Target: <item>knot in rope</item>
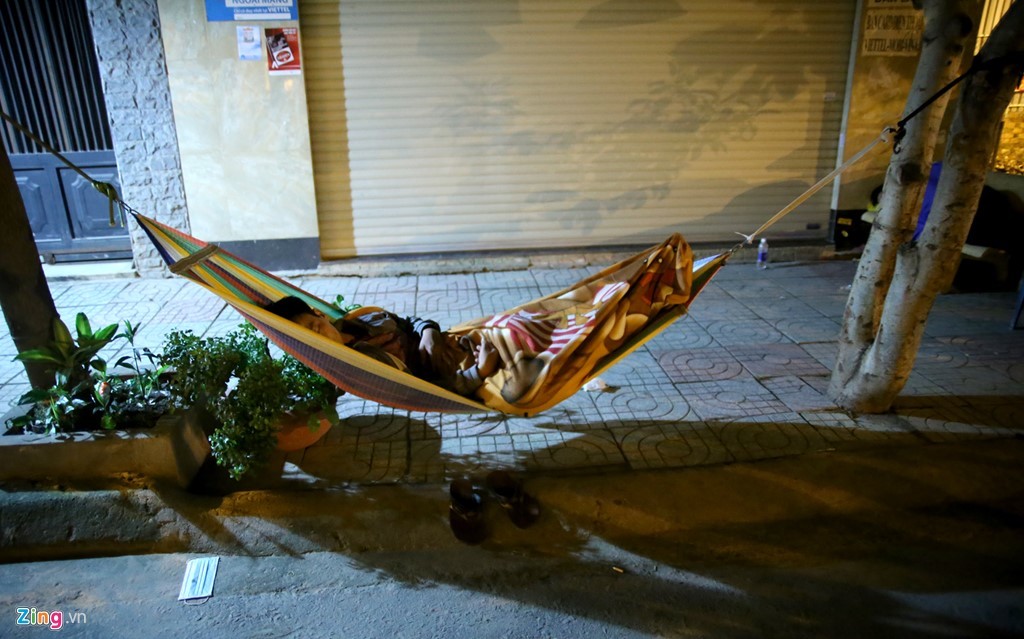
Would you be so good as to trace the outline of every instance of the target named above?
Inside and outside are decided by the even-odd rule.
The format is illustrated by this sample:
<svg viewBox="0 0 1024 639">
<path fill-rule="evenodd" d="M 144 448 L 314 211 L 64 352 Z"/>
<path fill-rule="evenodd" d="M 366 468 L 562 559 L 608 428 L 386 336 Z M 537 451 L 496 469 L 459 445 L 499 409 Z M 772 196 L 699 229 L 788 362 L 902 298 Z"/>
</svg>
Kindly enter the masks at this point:
<svg viewBox="0 0 1024 639">
<path fill-rule="evenodd" d="M 108 205 L 109 225 L 112 227 L 119 225 L 114 213 L 116 203 L 121 201 L 115 187 L 110 183 L 93 180 L 90 180 L 93 187 L 101 194 L 108 199 Z M 123 226 L 123 217 L 120 224 Z"/>
</svg>

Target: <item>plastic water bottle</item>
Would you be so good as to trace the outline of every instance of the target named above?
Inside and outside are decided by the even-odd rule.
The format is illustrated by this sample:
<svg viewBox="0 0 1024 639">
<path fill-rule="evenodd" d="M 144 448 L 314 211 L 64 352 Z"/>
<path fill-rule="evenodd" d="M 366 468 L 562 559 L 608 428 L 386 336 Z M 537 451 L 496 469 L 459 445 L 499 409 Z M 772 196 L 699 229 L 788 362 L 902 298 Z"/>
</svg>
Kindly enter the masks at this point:
<svg viewBox="0 0 1024 639">
<path fill-rule="evenodd" d="M 768 244 L 766 238 L 761 238 L 757 250 L 757 269 L 763 270 L 768 268 Z"/>
</svg>

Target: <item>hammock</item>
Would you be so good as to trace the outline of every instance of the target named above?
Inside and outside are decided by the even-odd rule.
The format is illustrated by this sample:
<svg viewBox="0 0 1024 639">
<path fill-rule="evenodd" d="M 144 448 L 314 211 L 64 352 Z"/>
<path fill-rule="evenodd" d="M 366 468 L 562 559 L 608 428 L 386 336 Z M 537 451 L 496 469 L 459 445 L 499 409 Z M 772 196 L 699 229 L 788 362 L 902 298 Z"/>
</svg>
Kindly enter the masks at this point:
<svg viewBox="0 0 1024 639">
<path fill-rule="evenodd" d="M 221 298 L 277 345 L 348 393 L 385 405 L 412 411 L 465 413 L 498 411 L 521 416 L 532 416 L 565 400 L 592 379 L 665 329 L 669 324 L 686 313 L 691 302 L 731 255 L 725 253 L 694 262 L 689 247 L 680 235 L 674 235 L 660 245 L 625 260 L 560 291 L 500 313 L 454 327 L 447 332 L 458 335 L 485 336 L 497 347 L 507 367 L 487 380 L 478 393 L 483 401 L 460 395 L 381 362 L 263 309 L 266 304 L 286 296 L 296 296 L 334 321 L 344 315 L 338 308 L 222 249 L 139 214 L 133 214 L 171 269 Z M 509 402 L 502 394 L 503 384 L 509 380 L 511 368 L 525 353 L 542 368 L 525 394 Z"/>
</svg>

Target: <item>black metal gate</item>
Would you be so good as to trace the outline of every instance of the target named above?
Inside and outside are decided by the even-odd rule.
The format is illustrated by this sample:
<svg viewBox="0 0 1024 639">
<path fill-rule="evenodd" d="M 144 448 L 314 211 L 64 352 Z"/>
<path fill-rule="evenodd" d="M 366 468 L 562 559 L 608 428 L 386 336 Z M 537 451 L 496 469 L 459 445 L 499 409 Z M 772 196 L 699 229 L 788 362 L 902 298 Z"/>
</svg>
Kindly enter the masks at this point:
<svg viewBox="0 0 1024 639">
<path fill-rule="evenodd" d="M 0 4 L 0 39 L 4 51 L 0 58 L 0 107 L 97 179 L 119 186 L 118 176 L 85 0 L 3 0 Z M 1 123 L 0 136 L 9 155 L 39 250 L 50 261 L 121 258 L 132 255 L 127 229 L 109 226 L 108 203 L 89 183 L 6 123 Z"/>
</svg>

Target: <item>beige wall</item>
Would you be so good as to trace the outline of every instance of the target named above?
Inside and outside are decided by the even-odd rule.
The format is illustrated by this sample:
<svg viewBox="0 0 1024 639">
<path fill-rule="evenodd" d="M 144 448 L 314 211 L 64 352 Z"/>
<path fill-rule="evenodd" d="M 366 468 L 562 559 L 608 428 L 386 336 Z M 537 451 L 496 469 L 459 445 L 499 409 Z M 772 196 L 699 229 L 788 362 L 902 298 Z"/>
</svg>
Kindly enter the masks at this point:
<svg viewBox="0 0 1024 639">
<path fill-rule="evenodd" d="M 265 50 L 260 61 L 239 61 L 235 27 L 241 24 L 263 27 L 298 26 L 298 22 L 207 22 L 203 0 L 159 0 L 160 19 L 192 235 L 211 241 L 261 240 L 314 237 L 318 235 L 303 75 L 269 77 Z"/>
</svg>

